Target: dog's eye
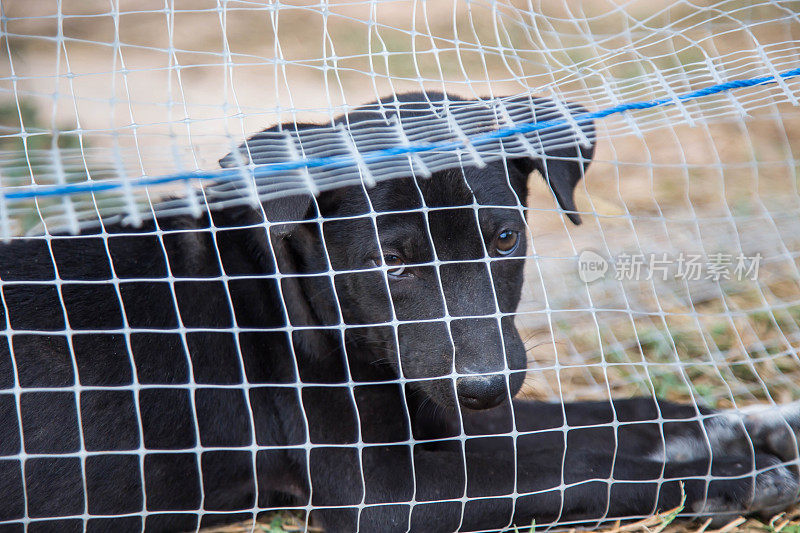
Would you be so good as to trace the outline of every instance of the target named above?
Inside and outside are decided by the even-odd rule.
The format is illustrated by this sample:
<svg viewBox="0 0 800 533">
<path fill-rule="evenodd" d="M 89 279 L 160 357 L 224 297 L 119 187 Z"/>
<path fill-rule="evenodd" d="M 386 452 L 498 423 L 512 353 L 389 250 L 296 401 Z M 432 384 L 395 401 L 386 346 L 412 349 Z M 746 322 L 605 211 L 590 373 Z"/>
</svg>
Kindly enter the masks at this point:
<svg viewBox="0 0 800 533">
<path fill-rule="evenodd" d="M 519 242 L 519 232 L 511 230 L 505 230 L 498 235 L 495 244 L 495 246 L 499 254 L 504 256 L 512 253 L 517 249 Z"/>
<path fill-rule="evenodd" d="M 403 260 L 398 256 L 393 254 L 386 254 L 383 258 L 384 264 L 388 267 L 387 272 L 388 276 L 397 277 L 402 276 L 405 270 L 405 264 Z"/>
</svg>

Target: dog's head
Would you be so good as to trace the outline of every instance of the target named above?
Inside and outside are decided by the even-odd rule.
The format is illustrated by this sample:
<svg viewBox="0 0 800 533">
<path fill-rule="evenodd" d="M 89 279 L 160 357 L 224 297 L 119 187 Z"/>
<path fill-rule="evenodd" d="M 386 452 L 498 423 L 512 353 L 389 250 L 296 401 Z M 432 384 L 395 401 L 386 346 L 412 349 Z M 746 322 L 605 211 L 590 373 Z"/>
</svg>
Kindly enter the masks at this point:
<svg viewBox="0 0 800 533">
<path fill-rule="evenodd" d="M 593 154 L 593 146 L 583 148 L 576 141 L 544 152 L 544 158 L 517 157 L 489 164 L 483 168 L 469 166 L 437 172 L 428 178 L 410 177 L 383 181 L 370 188 L 351 186 L 320 194 L 315 203 L 309 196 L 264 206 L 271 221 L 298 220 L 321 217 L 322 222 L 283 224 L 273 238 L 281 272 L 305 272 L 294 295 L 307 301 L 286 304 L 294 325 L 344 324 L 344 339 L 350 360 L 375 365 L 388 364 L 416 390 L 444 407 L 455 407 L 456 401 L 468 409 L 488 409 L 515 395 L 522 386 L 527 361 L 524 345 L 514 324 L 514 314 L 520 300 L 527 244 L 525 213 L 529 174 L 536 169 L 548 182 L 557 201 L 573 222 L 580 223 L 573 201 L 573 192 Z M 351 123 L 361 118 L 357 111 L 346 117 Z M 405 95 L 406 102 L 412 102 L 421 95 Z M 248 149 L 246 143 L 237 157 L 241 160 Z M 231 154 L 220 162 L 224 165 L 232 160 Z"/>
</svg>

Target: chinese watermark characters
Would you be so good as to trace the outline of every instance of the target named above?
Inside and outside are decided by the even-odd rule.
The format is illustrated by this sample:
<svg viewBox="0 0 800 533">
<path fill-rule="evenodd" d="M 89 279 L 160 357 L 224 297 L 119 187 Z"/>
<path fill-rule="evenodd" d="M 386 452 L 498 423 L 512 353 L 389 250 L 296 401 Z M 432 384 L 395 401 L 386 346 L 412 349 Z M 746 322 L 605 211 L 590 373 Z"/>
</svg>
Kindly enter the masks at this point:
<svg viewBox="0 0 800 533">
<path fill-rule="evenodd" d="M 760 253 L 750 256 L 741 253 L 737 254 L 715 253 L 707 255 L 682 252 L 674 255 L 663 253 L 643 253 L 637 254 L 623 253 L 618 255 L 610 261 L 601 255 L 591 250 L 584 250 L 578 257 L 578 273 L 581 280 L 587 283 L 609 277 L 621 281 L 642 281 L 657 280 L 666 281 L 672 279 L 690 281 L 708 280 L 713 281 L 746 280 L 756 280 L 762 258 Z"/>
</svg>

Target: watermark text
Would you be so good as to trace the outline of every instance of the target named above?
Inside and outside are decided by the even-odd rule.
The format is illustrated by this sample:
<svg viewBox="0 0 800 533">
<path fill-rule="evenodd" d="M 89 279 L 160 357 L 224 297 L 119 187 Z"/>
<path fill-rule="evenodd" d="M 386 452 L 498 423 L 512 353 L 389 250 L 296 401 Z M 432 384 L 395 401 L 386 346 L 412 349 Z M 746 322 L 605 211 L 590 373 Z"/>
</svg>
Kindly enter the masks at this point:
<svg viewBox="0 0 800 533">
<path fill-rule="evenodd" d="M 676 254 L 660 253 L 641 253 L 637 254 L 621 253 L 610 260 L 595 251 L 585 250 L 580 253 L 578 260 L 578 273 L 581 280 L 588 283 L 601 279 L 609 279 L 639 281 L 659 280 L 666 281 L 671 279 L 690 281 L 709 280 L 714 281 L 733 280 L 740 281 L 757 279 L 762 257 L 760 253 L 754 255 L 717 253 L 707 254 L 681 252 Z"/>
</svg>

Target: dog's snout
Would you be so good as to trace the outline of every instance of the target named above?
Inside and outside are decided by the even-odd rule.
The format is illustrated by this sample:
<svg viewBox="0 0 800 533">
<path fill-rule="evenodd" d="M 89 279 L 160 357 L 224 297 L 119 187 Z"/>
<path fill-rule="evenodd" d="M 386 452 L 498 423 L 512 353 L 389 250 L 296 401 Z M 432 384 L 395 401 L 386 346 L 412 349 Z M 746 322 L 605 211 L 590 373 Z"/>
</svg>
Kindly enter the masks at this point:
<svg viewBox="0 0 800 533">
<path fill-rule="evenodd" d="M 505 377 L 500 374 L 496 375 L 483 375 L 467 376 L 458 378 L 456 382 L 456 390 L 459 403 L 463 406 L 473 410 L 486 409 L 499 405 L 506 399 L 508 392 Z"/>
</svg>

